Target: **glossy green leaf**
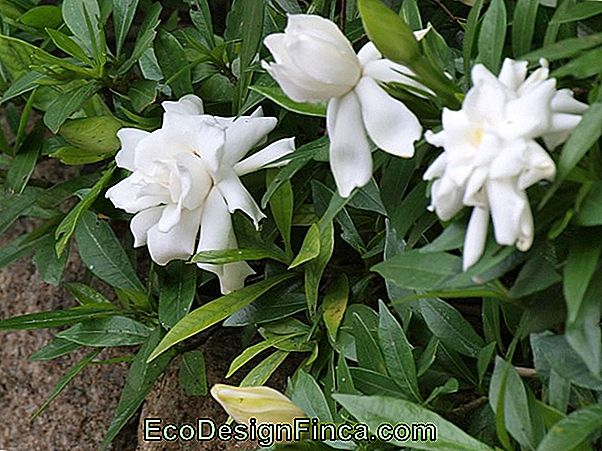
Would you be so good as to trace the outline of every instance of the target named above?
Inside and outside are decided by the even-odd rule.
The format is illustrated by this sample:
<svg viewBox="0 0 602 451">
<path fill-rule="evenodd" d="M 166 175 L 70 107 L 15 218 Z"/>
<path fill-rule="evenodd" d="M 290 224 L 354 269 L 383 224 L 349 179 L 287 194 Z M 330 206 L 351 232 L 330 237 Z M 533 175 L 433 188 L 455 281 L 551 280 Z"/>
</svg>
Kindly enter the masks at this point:
<svg viewBox="0 0 602 451">
<path fill-rule="evenodd" d="M 55 337 L 48 344 L 29 356 L 28 360 L 33 361 L 40 361 L 51 360 L 70 353 L 81 348 L 81 345 L 65 339 Z"/>
<path fill-rule="evenodd" d="M 320 255 L 321 246 L 320 237 L 320 229 L 318 223 L 315 223 L 309 228 L 299 252 L 288 268 L 291 269 L 316 258 Z"/>
<path fill-rule="evenodd" d="M 173 91 L 174 97 L 178 98 L 186 94 L 192 93 L 191 72 L 183 47 L 173 35 L 165 30 L 161 30 L 158 34 L 154 42 L 154 48 L 157 60 L 165 78 L 165 82 L 170 85 Z"/>
<path fill-rule="evenodd" d="M 230 293 L 203 305 L 190 313 L 180 320 L 167 334 L 149 357 L 149 361 L 153 360 L 170 348 L 176 344 L 200 332 L 224 319 L 241 308 L 247 305 L 272 288 L 281 283 L 292 278 L 293 274 L 282 274 Z"/>
<path fill-rule="evenodd" d="M 512 44 L 514 56 L 518 57 L 525 54 L 530 51 L 535 29 L 537 15 L 539 4 L 539 0 L 519 0 L 516 4 L 513 15 L 512 32 Z"/>
<path fill-rule="evenodd" d="M 503 0 L 492 0 L 484 16 L 479 35 L 478 42 L 478 52 L 477 61 L 483 63 L 493 74 L 497 73 L 500 67 L 506 34 L 507 19 L 506 18 L 506 8 Z"/>
<path fill-rule="evenodd" d="M 96 116 L 92 117 L 68 120 L 61 126 L 59 133 L 68 143 L 76 147 L 100 154 L 107 154 L 112 155 L 119 149 L 121 145 L 116 132 L 122 127 L 120 122 L 111 116 Z"/>
<path fill-rule="evenodd" d="M 311 418 L 315 417 L 324 422 L 333 422 L 334 420 L 325 396 L 317 382 L 311 375 L 304 371 L 298 371 L 294 377 L 293 382 L 291 401 L 296 405 Z"/>
<path fill-rule="evenodd" d="M 400 399 L 378 396 L 363 396 L 340 394 L 336 394 L 332 396 L 360 422 L 368 424 L 370 431 L 374 433 L 381 424 L 386 423 L 396 424 L 400 418 L 411 418 L 413 423 L 420 423 L 426 426 L 421 432 L 421 440 L 411 440 L 403 441 L 389 440 L 394 445 L 404 447 L 410 446 L 415 449 L 457 451 L 489 451 L 493 449 L 470 436 L 452 423 L 426 408 L 414 403 Z M 435 431 L 432 427 L 436 427 L 436 440 L 433 435 Z"/>
<path fill-rule="evenodd" d="M 251 90 L 258 93 L 284 108 L 295 113 L 312 116 L 325 117 L 326 115 L 326 105 L 323 103 L 303 103 L 292 101 L 278 86 L 250 86 Z"/>
<path fill-rule="evenodd" d="M 55 310 L 44 312 L 32 313 L 5 319 L 0 321 L 0 330 L 20 330 L 59 327 L 97 318 L 102 318 L 117 314 L 112 304 L 91 304 L 89 305 L 63 310 Z"/>
<path fill-rule="evenodd" d="M 119 316 L 113 316 L 105 318 L 86 321 L 78 324 L 57 334 L 57 337 L 72 341 L 85 346 L 99 347 L 122 346 L 128 346 L 144 343 L 150 334 L 149 328 L 139 322 L 127 317 Z"/>
<path fill-rule="evenodd" d="M 286 256 L 281 252 L 270 249 L 229 249 L 225 250 L 210 250 L 198 252 L 191 258 L 190 263 L 199 263 L 222 264 L 251 260 L 271 259 L 285 263 L 287 262 Z"/>
<path fill-rule="evenodd" d="M 119 57 L 121 53 L 122 49 L 135 15 L 138 4 L 138 0 L 113 0 L 112 3 L 114 29 L 115 29 L 116 52 L 116 56 Z"/>
<path fill-rule="evenodd" d="M 98 86 L 93 83 L 86 83 L 66 92 L 58 97 L 47 109 L 43 119 L 45 124 L 53 133 L 57 133 L 59 129 L 71 115 L 81 108 L 82 104 L 94 94 L 98 90 Z"/>
<path fill-rule="evenodd" d="M 97 219 L 95 213 L 87 212 L 82 215 L 75 232 L 79 253 L 84 263 L 91 272 L 101 279 L 115 287 L 129 290 L 145 292 L 145 290 L 124 250 L 108 223 Z"/>
<path fill-rule="evenodd" d="M 179 379 L 180 385 L 188 396 L 199 396 L 207 394 L 207 383 L 205 371 L 205 363 L 203 353 L 199 351 L 194 350 L 186 352 L 182 355 L 181 360 L 179 374 Z"/>
<path fill-rule="evenodd" d="M 94 350 L 90 352 L 79 361 L 69 370 L 62 376 L 54 387 L 48 399 L 41 404 L 31 416 L 32 421 L 45 411 L 48 407 L 63 391 L 72 380 L 100 353 L 102 349 Z"/>
<path fill-rule="evenodd" d="M 484 345 L 482 338 L 478 335 L 468 321 L 453 307 L 449 304 L 437 298 L 420 300 L 420 311 L 428 327 L 435 336 L 450 348 L 464 355 L 476 358 L 480 350 Z"/>
<path fill-rule="evenodd" d="M 241 382 L 239 386 L 260 386 L 265 384 L 270 377 L 286 359 L 290 353 L 285 351 L 277 350 L 269 356 L 249 372 Z"/>
<path fill-rule="evenodd" d="M 151 364 L 146 362 L 151 352 L 157 345 L 161 337 L 161 328 L 157 327 L 152 333 L 138 352 L 129 370 L 124 388 L 122 392 L 112 420 L 104 437 L 101 448 L 106 450 L 110 443 L 133 415 L 137 412 L 140 406 L 158 378 L 163 372 L 175 354 L 173 351 L 165 354 Z"/>
<path fill-rule="evenodd" d="M 159 319 L 162 325 L 167 328 L 171 328 L 188 313 L 195 298 L 197 285 L 197 269 L 195 266 L 187 265 L 183 262 L 171 262 L 160 275 L 159 300 Z"/>
<path fill-rule="evenodd" d="M 563 451 L 573 449 L 580 444 L 589 442 L 588 438 L 597 433 L 602 429 L 602 406 L 598 404 L 585 407 L 574 412 L 554 424 L 545 436 L 537 448 L 537 451 Z"/>
<path fill-rule="evenodd" d="M 324 296 L 322 317 L 330 338 L 333 343 L 336 342 L 337 333 L 345 312 L 347 306 L 349 295 L 349 284 L 347 276 L 343 274 L 334 280 L 333 284 L 328 288 Z"/>
</svg>

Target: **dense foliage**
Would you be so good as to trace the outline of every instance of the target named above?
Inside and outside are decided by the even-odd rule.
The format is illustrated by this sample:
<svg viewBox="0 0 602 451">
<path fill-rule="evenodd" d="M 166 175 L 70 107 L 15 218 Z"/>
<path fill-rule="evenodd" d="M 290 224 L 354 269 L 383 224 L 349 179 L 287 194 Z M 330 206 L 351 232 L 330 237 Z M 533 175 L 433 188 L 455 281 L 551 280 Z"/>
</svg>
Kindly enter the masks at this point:
<svg viewBox="0 0 602 451">
<path fill-rule="evenodd" d="M 600 321 L 602 298 L 602 160 L 600 141 L 602 130 L 602 1 L 559 0 L 558 6 L 532 0 L 475 2 L 398 0 L 319 0 L 149 1 L 65 0 L 56 4 L 40 4 L 35 0 L 0 0 L 0 89 L 4 125 L 0 138 L 0 171 L 5 195 L 0 200 L 0 230 L 3 234 L 20 218 L 33 218 L 38 226 L 0 247 L 0 266 L 31 255 L 43 281 L 59 285 L 70 253 L 78 253 L 90 273 L 83 281 L 63 284 L 73 298 L 73 308 L 2 319 L 0 330 L 56 328 L 56 337 L 30 359 L 49 361 L 85 347 L 89 352 L 60 381 L 35 416 L 43 412 L 71 380 L 108 347 L 133 346 L 129 375 L 103 446 L 108 445 L 140 407 L 154 383 L 169 365 L 179 365 L 183 390 L 192 395 L 207 395 L 202 351 L 205 338 L 216 327 L 236 327 L 251 331 L 248 348 L 231 363 L 229 374 L 247 370 L 241 385 L 263 385 L 289 356 L 299 353 L 301 362 L 286 393 L 306 414 L 324 421 L 362 421 L 375 428 L 381 421 L 426 421 L 438 425 L 438 442 L 409 444 L 422 449 L 588 450 L 602 447 L 602 344 Z M 470 211 L 460 208 L 443 221 L 429 209 L 433 181 L 424 180 L 425 171 L 442 152 L 429 136 L 416 142 L 413 158 L 400 158 L 372 147 L 373 177 L 363 186 L 341 196 L 330 169 L 325 102 L 306 103 L 291 100 L 259 63 L 272 57 L 262 43 L 265 36 L 284 31 L 288 14 L 317 14 L 336 22 L 357 50 L 370 39 L 387 59 L 410 67 L 423 89 L 400 83 L 388 83 L 385 90 L 415 113 L 424 130 L 440 131 L 442 109 L 459 110 L 472 85 L 471 70 L 478 63 L 497 76 L 505 57 L 528 62 L 532 71 L 544 57 L 559 88 L 567 88 L 587 107 L 566 142 L 550 154 L 557 170 L 526 185 L 534 223 L 531 246 L 499 245 L 498 230 L 481 233 L 484 247 L 464 272 L 462 258 Z M 105 197 L 106 191 L 130 174 L 114 158 L 121 145 L 116 133 L 123 127 L 154 131 L 162 125 L 161 103 L 193 93 L 203 100 L 205 113 L 222 117 L 249 115 L 261 104 L 265 115 L 279 119 L 269 143 L 294 136 L 297 144 L 286 165 L 240 176 L 266 216 L 258 230 L 248 216 L 238 211 L 231 216 L 238 249 L 205 249 L 188 259 L 161 266 L 151 260 L 146 247 L 135 249 L 126 225 L 132 216 L 114 207 Z M 225 291 L 213 273 L 198 268 L 244 261 L 255 271 L 243 288 Z M 73 168 L 64 182 L 49 184 L 36 167 L 51 158 Z M 369 442 L 314 444 L 312 449 L 386 450 L 408 444 Z M 408 31 L 426 30 L 418 41 Z"/>
</svg>

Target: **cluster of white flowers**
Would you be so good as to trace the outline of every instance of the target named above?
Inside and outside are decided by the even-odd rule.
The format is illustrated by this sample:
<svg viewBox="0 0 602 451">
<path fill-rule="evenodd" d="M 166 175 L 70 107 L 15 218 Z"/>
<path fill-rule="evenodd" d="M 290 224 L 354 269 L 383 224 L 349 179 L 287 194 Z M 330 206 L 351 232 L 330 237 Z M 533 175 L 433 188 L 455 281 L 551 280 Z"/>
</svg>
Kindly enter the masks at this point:
<svg viewBox="0 0 602 451">
<path fill-rule="evenodd" d="M 481 65 L 476 65 L 472 72 L 473 85 L 459 111 L 443 110 L 443 128 L 439 133 L 426 132 L 427 142 L 445 149 L 423 176 L 432 181 L 432 208 L 442 220 L 449 220 L 465 206 L 474 207 L 468 228 L 464 249 L 464 269 L 471 267 L 480 257 L 485 246 L 489 218 L 491 214 L 497 242 L 527 250 L 533 242 L 533 219 L 525 189 L 539 181 L 555 177 L 555 163 L 536 139 L 541 138 L 550 150 L 565 141 L 588 106 L 575 100 L 569 90 L 557 90 L 545 64 L 527 78 L 527 62 L 506 60 L 497 78 Z M 237 247 L 230 214 L 239 209 L 252 218 L 257 227 L 264 215 L 238 177 L 283 161 L 283 157 L 294 150 L 293 139 L 281 139 L 243 160 L 244 155 L 264 141 L 277 122 L 275 118 L 262 117 L 261 108 L 250 116 L 222 118 L 204 114 L 201 99 L 188 94 L 177 102 L 163 102 L 165 113 L 162 127 L 151 133 L 135 129 L 121 129 L 118 134 L 122 147 L 116 158 L 118 166 L 133 171 L 131 175 L 109 190 L 106 194 L 116 206 L 136 215 L 130 223 L 136 246 L 147 245 L 152 259 L 162 266 L 175 259 L 188 259 L 195 251 L 232 249 Z M 372 176 L 371 140 L 379 148 L 394 155 L 408 158 L 414 155 L 414 143 L 423 133 L 417 117 L 401 102 L 388 95 L 381 83 L 397 82 L 425 89 L 414 80 L 411 70 L 384 58 L 370 41 L 356 54 L 344 34 L 329 20 L 315 15 L 290 15 L 285 32 L 270 35 L 264 41 L 276 61 L 262 64 L 290 98 L 300 102 L 327 102 L 327 129 L 330 140 L 330 163 L 340 196 L 348 197 L 355 187 L 365 186 Z M 252 270 L 244 261 L 222 265 L 198 264 L 217 275 L 224 293 L 240 288 Z"/>
<path fill-rule="evenodd" d="M 165 112 L 161 128 L 150 133 L 136 129 L 124 128 L 117 133 L 122 145 L 116 157 L 117 165 L 133 172 L 130 176 L 108 190 L 106 195 L 115 206 L 135 215 L 130 224 L 135 240 L 134 247 L 147 245 L 152 259 L 161 266 L 175 259 L 188 259 L 194 252 L 197 239 L 196 251 L 236 249 L 237 243 L 232 226 L 231 213 L 239 209 L 252 218 L 257 228 L 264 215 L 238 177 L 272 165 L 295 149 L 293 139 L 280 139 L 243 160 L 248 152 L 262 142 L 277 123 L 276 118 L 264 117 L 260 108 L 250 116 L 223 118 L 204 114 L 201 100 L 193 95 L 188 95 L 176 102 L 163 102 Z M 243 286 L 245 278 L 254 272 L 244 261 L 222 265 L 198 264 L 201 268 L 216 274 L 220 281 L 222 293 L 227 293 Z"/>
<path fill-rule="evenodd" d="M 545 63 L 527 78 L 527 62 L 506 59 L 498 78 L 481 65 L 475 65 L 472 71 L 473 86 L 467 94 L 461 110 L 455 111 L 444 109 L 442 118 L 443 130 L 435 134 L 429 131 L 424 135 L 429 143 L 444 148 L 444 152 L 437 158 L 424 174 L 425 179 L 432 180 L 432 208 L 442 220 L 449 220 L 465 206 L 474 207 L 469 223 L 464 246 L 463 265 L 465 270 L 478 261 L 484 249 L 490 213 L 492 218 L 496 241 L 503 245 L 514 245 L 523 252 L 531 247 L 534 232 L 533 219 L 525 189 L 541 180 L 554 178 L 556 165 L 545 150 L 535 139 L 542 138 L 547 147 L 552 149 L 567 139 L 571 130 L 578 124 L 587 106 L 575 100 L 570 90 L 556 90 L 556 79 L 550 79 Z"/>
</svg>

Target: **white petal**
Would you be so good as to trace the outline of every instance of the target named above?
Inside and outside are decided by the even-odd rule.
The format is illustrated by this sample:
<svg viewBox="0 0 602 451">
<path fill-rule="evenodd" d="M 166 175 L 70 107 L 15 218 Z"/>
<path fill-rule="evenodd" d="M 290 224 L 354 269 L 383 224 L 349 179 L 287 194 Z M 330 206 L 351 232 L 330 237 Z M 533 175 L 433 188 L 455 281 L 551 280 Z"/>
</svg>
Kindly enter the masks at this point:
<svg viewBox="0 0 602 451">
<path fill-rule="evenodd" d="M 500 132 L 509 136 L 518 136 L 526 138 L 535 138 L 548 131 L 552 120 L 551 113 L 550 104 L 555 94 L 555 79 L 550 79 L 541 83 L 524 95 L 514 100 L 509 101 L 506 106 L 505 111 L 507 122 Z"/>
<path fill-rule="evenodd" d="M 158 225 L 151 227 L 147 235 L 147 244 L 152 260 L 162 266 L 173 260 L 180 260 L 187 259 L 194 253 L 194 247 L 199 228 L 201 216 L 201 208 L 194 210 L 182 210 L 180 222 L 172 228 L 166 233 L 159 231 Z"/>
<path fill-rule="evenodd" d="M 372 175 L 372 157 L 361 114 L 361 108 L 357 96 L 353 91 L 341 98 L 332 99 L 328 104 L 327 115 L 327 125 L 330 142 L 330 165 L 337 186 L 338 192 L 342 197 L 348 197 L 355 187 L 361 187 L 368 183 Z"/>
<path fill-rule="evenodd" d="M 295 150 L 294 138 L 285 138 L 272 143 L 263 149 L 234 165 L 234 169 L 239 176 L 251 173 L 262 168 L 276 167 L 286 165 L 287 161 L 276 163 L 274 166 L 272 163 L 289 154 Z"/>
<path fill-rule="evenodd" d="M 369 62 L 378 60 L 382 59 L 382 55 L 373 43 L 370 41 L 361 48 L 357 54 L 359 60 L 364 69 Z"/>
<path fill-rule="evenodd" d="M 165 202 L 169 201 L 169 197 L 166 191 L 163 195 L 158 194 L 154 195 L 146 195 L 142 193 L 138 184 L 140 177 L 139 173 L 134 173 L 106 191 L 106 196 L 116 207 L 124 210 L 129 213 L 136 213 L 147 208 L 153 207 Z"/>
<path fill-rule="evenodd" d="M 303 74 L 300 74 L 296 68 L 278 64 L 272 64 L 262 61 L 262 66 L 276 81 L 288 97 L 297 102 L 320 102 L 331 98 L 341 91 L 339 86 L 319 82 L 308 77 L 303 78 Z"/>
<path fill-rule="evenodd" d="M 124 168 L 133 171 L 136 169 L 135 164 L 135 153 L 139 142 L 151 134 L 146 131 L 133 128 L 122 128 L 117 132 L 117 136 L 121 143 L 121 148 L 115 157 L 116 162 L 118 167 Z"/>
<path fill-rule="evenodd" d="M 139 247 L 147 244 L 147 233 L 159 220 L 163 211 L 163 206 L 150 208 L 140 212 L 133 217 L 130 223 L 130 228 L 134 238 L 134 247 Z"/>
<path fill-rule="evenodd" d="M 361 66 L 355 54 L 342 53 L 335 45 L 320 39 L 300 37 L 286 42 L 286 48 L 297 69 L 316 81 L 337 86 L 337 91 L 334 96 L 342 95 L 356 84 L 361 74 Z"/>
<path fill-rule="evenodd" d="M 480 258 L 484 250 L 486 242 L 489 219 L 489 212 L 487 208 L 475 207 L 472 212 L 468 225 L 464 243 L 463 256 L 463 270 L 465 271 L 476 263 Z"/>
<path fill-rule="evenodd" d="M 204 112 L 203 103 L 201 99 L 195 95 L 191 94 L 187 94 L 181 98 L 177 101 L 165 101 L 161 104 L 163 108 L 166 113 L 173 113 L 183 115 L 202 115 Z"/>
<path fill-rule="evenodd" d="M 511 179 L 501 180 L 496 180 L 488 181 L 487 192 L 490 206 L 496 241 L 500 244 L 505 245 L 512 245 L 516 244 L 519 249 L 524 250 L 529 248 L 533 239 L 533 221 L 527 197 L 524 191 L 517 188 L 516 181 Z"/>
<path fill-rule="evenodd" d="M 197 251 L 233 249 L 237 248 L 236 238 L 235 238 L 230 215 L 227 205 L 218 190 L 212 190 L 209 195 L 202 216 L 200 238 Z M 198 266 L 203 269 L 217 275 L 219 279 L 222 293 L 226 294 L 230 292 L 243 287 L 245 278 L 254 272 L 245 261 L 223 265 L 205 264 L 200 263 Z"/>
<path fill-rule="evenodd" d="M 551 105 L 552 109 L 556 112 L 564 113 L 577 114 L 582 114 L 588 109 L 588 105 L 579 101 L 574 99 L 572 91 L 568 89 L 562 89 L 557 91 L 557 92 L 552 100 Z"/>
<path fill-rule="evenodd" d="M 431 195 L 432 201 L 430 209 L 435 211 L 439 218 L 444 221 L 448 221 L 460 211 L 463 207 L 462 201 L 463 193 L 462 187 L 456 186 L 449 177 L 444 177 L 434 181 L 431 187 Z"/>
<path fill-rule="evenodd" d="M 336 46 L 341 53 L 356 56 L 351 44 L 342 31 L 338 28 L 336 24 L 329 20 L 317 15 L 297 14 L 289 14 L 287 26 L 285 30 L 285 34 L 294 36 L 300 34 L 319 39 L 328 42 L 334 46 Z"/>
<path fill-rule="evenodd" d="M 223 178 L 218 181 L 216 186 L 223 197 L 231 214 L 237 210 L 240 210 L 247 214 L 254 222 L 256 228 L 259 228 L 259 222 L 266 217 L 262 212 L 250 194 L 243 185 L 233 169 L 229 169 L 228 173 L 225 170 L 222 174 Z"/>
<path fill-rule="evenodd" d="M 226 130 L 225 140 L 223 152 L 223 159 L 228 165 L 233 165 L 239 161 L 253 148 L 265 140 L 267 136 L 277 125 L 277 119 L 273 117 L 264 117 L 256 115 L 254 116 L 245 116 L 237 118 Z"/>
<path fill-rule="evenodd" d="M 193 144 L 196 154 L 200 156 L 207 169 L 214 174 L 219 172 L 222 159 L 224 154 L 223 150 L 226 140 L 226 129 L 214 120 L 210 122 L 202 122 L 199 127 L 193 138 Z"/>
<path fill-rule="evenodd" d="M 540 181 L 545 179 L 549 180 L 553 180 L 556 170 L 554 162 L 547 152 L 538 144 L 534 141 L 531 141 L 528 145 L 526 152 L 526 165 L 518 180 L 518 185 L 519 189 L 525 189 Z"/>
<path fill-rule="evenodd" d="M 432 164 L 428 167 L 423 176 L 423 180 L 431 180 L 439 177 L 443 175 L 447 162 L 447 154 L 444 152 L 435 159 Z"/>
<path fill-rule="evenodd" d="M 414 142 L 420 138 L 422 132 L 422 128 L 416 116 L 401 102 L 391 97 L 371 78 L 363 77 L 358 84 L 355 90 L 360 102 L 363 121 L 369 136 L 378 147 L 391 154 L 407 158 L 414 155 Z"/>
<path fill-rule="evenodd" d="M 161 217 L 158 223 L 158 230 L 162 233 L 167 233 L 180 222 L 182 211 L 180 205 L 171 203 L 165 206 L 162 213 Z"/>
<path fill-rule="evenodd" d="M 525 80 L 528 64 L 526 61 L 515 61 L 506 57 L 503 63 L 498 79 L 511 90 L 517 90 L 519 87 Z"/>
<path fill-rule="evenodd" d="M 432 91 L 416 81 L 412 76 L 414 75 L 411 70 L 402 65 L 394 63 L 386 59 L 382 59 L 370 62 L 365 65 L 363 75 L 382 82 L 394 82 L 399 83 L 416 88 L 423 91 L 432 93 Z"/>
<path fill-rule="evenodd" d="M 484 207 L 487 205 L 487 200 L 483 188 L 486 182 L 488 175 L 488 167 L 479 167 L 473 171 L 468 179 L 464 193 L 462 203 L 467 206 Z"/>
</svg>

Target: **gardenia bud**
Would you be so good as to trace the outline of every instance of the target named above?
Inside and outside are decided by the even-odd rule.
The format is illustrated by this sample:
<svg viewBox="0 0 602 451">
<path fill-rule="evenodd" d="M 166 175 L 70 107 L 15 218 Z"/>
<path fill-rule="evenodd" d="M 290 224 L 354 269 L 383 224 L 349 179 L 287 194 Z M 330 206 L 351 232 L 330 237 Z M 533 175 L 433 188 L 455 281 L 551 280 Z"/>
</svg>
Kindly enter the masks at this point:
<svg viewBox="0 0 602 451">
<path fill-rule="evenodd" d="M 239 423 L 248 425 L 251 418 L 255 418 L 258 423 L 280 423 L 293 424 L 294 418 L 305 418 L 306 414 L 297 406 L 285 396 L 279 392 L 267 386 L 247 387 L 238 387 L 221 384 L 215 384 L 210 391 L 213 397 L 233 419 Z"/>
</svg>

